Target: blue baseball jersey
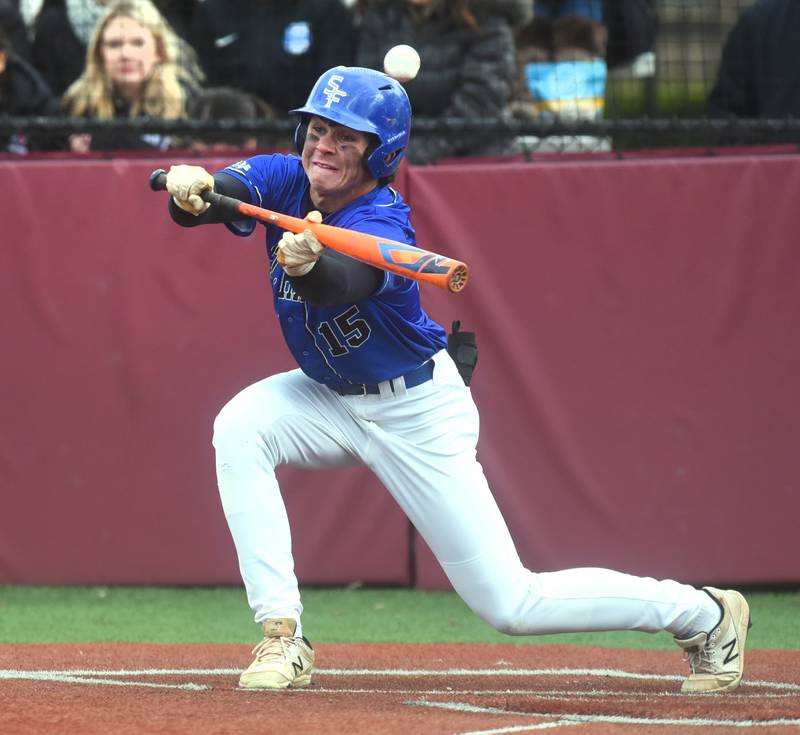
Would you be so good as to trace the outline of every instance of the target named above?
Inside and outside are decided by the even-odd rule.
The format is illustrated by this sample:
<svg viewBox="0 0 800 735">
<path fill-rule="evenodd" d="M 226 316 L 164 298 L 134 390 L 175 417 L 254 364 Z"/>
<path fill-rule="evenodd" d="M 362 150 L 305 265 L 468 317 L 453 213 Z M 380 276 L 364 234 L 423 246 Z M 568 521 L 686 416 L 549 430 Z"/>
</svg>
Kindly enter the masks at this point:
<svg viewBox="0 0 800 735">
<path fill-rule="evenodd" d="M 430 319 L 421 307 L 418 284 L 412 280 L 386 271 L 380 289 L 368 298 L 351 304 L 318 306 L 305 301 L 298 295 L 276 259 L 276 249 L 284 231 L 273 225 L 259 222 L 266 228 L 266 244 L 269 257 L 269 275 L 275 308 L 286 343 L 302 371 L 312 378 L 332 388 L 343 387 L 352 383 L 377 383 L 404 375 L 419 366 L 446 345 L 446 334 L 442 327 Z M 257 156 L 234 164 L 222 170 L 246 184 L 255 205 L 300 218 L 307 214 L 309 203 L 309 184 L 299 157 L 276 154 Z M 324 223 L 414 245 L 417 237 L 409 219 L 409 208 L 398 193 L 388 187 L 378 187 L 339 210 L 324 217 Z M 225 225 L 236 235 L 251 235 L 257 224 L 254 219 Z"/>
</svg>

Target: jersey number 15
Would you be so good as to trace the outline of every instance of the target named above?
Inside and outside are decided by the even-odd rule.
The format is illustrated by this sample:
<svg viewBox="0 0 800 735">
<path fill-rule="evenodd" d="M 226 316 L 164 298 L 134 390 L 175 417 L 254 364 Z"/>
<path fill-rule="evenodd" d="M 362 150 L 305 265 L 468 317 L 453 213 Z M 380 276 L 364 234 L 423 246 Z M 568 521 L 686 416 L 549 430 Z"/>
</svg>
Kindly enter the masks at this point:
<svg viewBox="0 0 800 735">
<path fill-rule="evenodd" d="M 358 307 L 352 306 L 341 314 L 328 321 L 323 322 L 318 326 L 318 331 L 328 345 L 333 356 L 339 357 L 349 352 L 349 348 L 356 348 L 363 344 L 369 337 L 371 332 L 370 327 L 364 319 L 359 317 Z"/>
</svg>

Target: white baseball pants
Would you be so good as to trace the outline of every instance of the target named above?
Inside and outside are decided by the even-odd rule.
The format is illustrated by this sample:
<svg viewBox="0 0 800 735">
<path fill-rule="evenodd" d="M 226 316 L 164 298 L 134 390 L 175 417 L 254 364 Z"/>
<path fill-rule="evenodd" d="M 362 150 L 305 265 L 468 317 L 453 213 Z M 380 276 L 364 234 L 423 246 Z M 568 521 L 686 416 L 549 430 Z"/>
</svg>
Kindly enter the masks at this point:
<svg viewBox="0 0 800 735">
<path fill-rule="evenodd" d="M 407 390 L 399 379 L 382 385 L 381 395 L 340 396 L 296 370 L 272 376 L 241 391 L 221 410 L 214 427 L 218 482 L 223 508 L 237 551 L 242 577 L 256 622 L 275 617 L 301 618 L 302 607 L 292 559 L 290 527 L 274 470 L 280 464 L 319 469 L 362 462 L 376 474 L 428 544 L 459 595 L 473 611 L 498 630 L 514 635 L 613 630 L 667 631 L 680 637 L 711 628 L 719 619 L 719 609 L 706 593 L 674 581 L 637 577 L 605 569 L 585 568 L 536 574 L 523 566 L 476 457 L 479 414 L 449 355 L 444 350 L 436 355 L 433 380 Z"/>
</svg>

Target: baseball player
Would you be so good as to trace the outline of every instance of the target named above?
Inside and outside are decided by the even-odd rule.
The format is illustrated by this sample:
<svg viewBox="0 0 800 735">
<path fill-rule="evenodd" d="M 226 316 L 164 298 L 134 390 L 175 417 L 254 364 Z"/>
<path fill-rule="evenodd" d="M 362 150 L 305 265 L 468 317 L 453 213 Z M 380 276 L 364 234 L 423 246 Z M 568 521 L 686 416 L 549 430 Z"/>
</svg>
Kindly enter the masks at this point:
<svg viewBox="0 0 800 735">
<path fill-rule="evenodd" d="M 733 691 L 741 681 L 749 614 L 747 602 L 738 592 L 691 586 L 591 567 L 539 574 L 524 568 L 476 457 L 479 412 L 447 349 L 445 330 L 421 309 L 417 283 L 324 249 L 310 230 L 295 235 L 264 224 L 274 306 L 285 340 L 299 368 L 271 376 L 245 388 L 222 408 L 214 423 L 213 441 L 221 502 L 235 545 L 250 606 L 265 634 L 239 681 L 241 688 L 276 689 L 307 686 L 311 682 L 315 653 L 302 632 L 302 606 L 293 567 L 288 520 L 274 470 L 281 464 L 315 469 L 361 463 L 376 474 L 429 545 L 455 589 L 471 609 L 498 630 L 513 635 L 612 630 L 669 631 L 687 656 L 691 671 L 682 686 L 685 692 Z M 258 155 L 211 174 L 198 166 L 174 165 L 167 175 L 170 215 L 181 226 L 223 222 L 234 235 L 250 236 L 256 221 L 236 218 L 208 205 L 199 195 L 209 189 L 284 213 L 415 245 L 408 205 L 389 185 L 409 143 L 411 108 L 403 86 L 380 72 L 362 68 L 335 67 L 322 75 L 299 110 L 295 141 L 298 155 Z"/>
</svg>

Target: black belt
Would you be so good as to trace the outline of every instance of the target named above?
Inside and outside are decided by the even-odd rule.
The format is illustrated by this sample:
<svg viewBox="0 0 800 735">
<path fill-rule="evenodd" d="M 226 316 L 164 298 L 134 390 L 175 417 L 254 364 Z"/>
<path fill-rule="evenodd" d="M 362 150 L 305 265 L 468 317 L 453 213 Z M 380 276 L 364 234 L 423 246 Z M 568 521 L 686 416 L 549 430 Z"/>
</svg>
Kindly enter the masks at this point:
<svg viewBox="0 0 800 735">
<path fill-rule="evenodd" d="M 410 388 L 417 386 L 430 380 L 433 376 L 434 364 L 433 360 L 429 360 L 420 366 L 403 376 L 405 387 Z M 380 390 L 378 384 L 352 384 L 341 387 L 331 388 L 340 395 L 370 395 L 379 394 Z"/>
</svg>

